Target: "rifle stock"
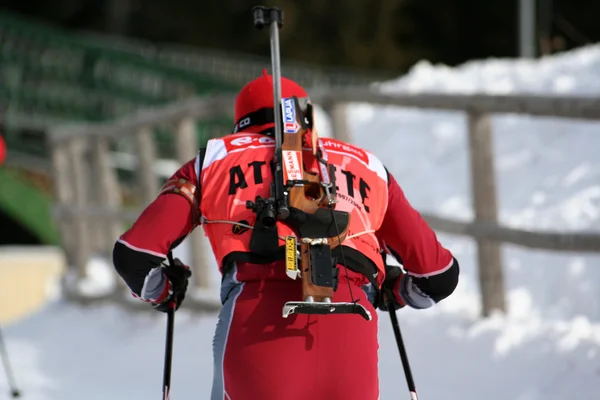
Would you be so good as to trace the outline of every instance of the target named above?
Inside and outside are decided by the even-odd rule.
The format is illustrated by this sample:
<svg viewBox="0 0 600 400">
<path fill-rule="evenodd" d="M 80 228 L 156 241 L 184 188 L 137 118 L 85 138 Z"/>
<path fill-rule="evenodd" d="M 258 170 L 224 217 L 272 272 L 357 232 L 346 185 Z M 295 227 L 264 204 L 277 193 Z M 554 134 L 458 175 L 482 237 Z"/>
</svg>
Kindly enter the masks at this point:
<svg viewBox="0 0 600 400">
<path fill-rule="evenodd" d="M 286 303 L 283 309 L 284 318 L 293 313 L 318 314 L 343 313 L 356 313 L 371 321 L 371 315 L 363 306 L 353 303 L 331 303 L 338 283 L 337 275 L 339 271 L 332 256 L 332 249 L 340 245 L 346 238 L 350 222 L 350 213 L 335 210 L 335 180 L 324 150 L 320 145 L 313 122 L 313 108 L 309 104 L 304 112 L 296 97 L 282 99 L 279 40 L 278 30 L 283 24 L 283 14 L 279 9 L 258 6 L 253 9 L 255 27 L 259 29 L 269 24 L 273 83 L 275 132 L 274 179 L 271 189 L 271 197 L 267 199 L 257 199 L 256 203 L 249 202 L 247 206 L 259 211 L 257 220 L 267 221 L 277 243 L 277 228 L 271 218 L 262 218 L 262 209 L 276 210 L 278 219 L 295 230 L 299 238 L 300 250 L 300 269 L 304 301 Z M 298 271 L 294 271 L 297 258 L 295 237 L 287 237 L 286 242 L 286 271 L 295 280 Z M 303 156 L 305 137 L 312 146 L 313 153 L 320 170 L 316 173 L 306 172 Z M 262 241 L 257 235 L 256 246 Z M 261 207 L 253 207 L 257 202 Z"/>
</svg>

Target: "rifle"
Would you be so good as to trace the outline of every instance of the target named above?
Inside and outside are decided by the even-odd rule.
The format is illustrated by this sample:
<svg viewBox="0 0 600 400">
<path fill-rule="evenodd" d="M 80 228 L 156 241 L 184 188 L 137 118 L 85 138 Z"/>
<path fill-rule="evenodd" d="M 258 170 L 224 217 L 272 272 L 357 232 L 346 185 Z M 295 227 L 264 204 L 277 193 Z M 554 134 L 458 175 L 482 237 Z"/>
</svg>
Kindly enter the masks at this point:
<svg viewBox="0 0 600 400">
<path fill-rule="evenodd" d="M 274 177 L 269 198 L 257 197 L 254 202 L 248 201 L 246 206 L 257 214 L 256 230 L 271 231 L 277 241 L 276 220 L 284 221 L 299 234 L 299 238 L 292 236 L 285 237 L 286 263 L 286 272 L 291 279 L 301 276 L 304 300 L 287 302 L 283 308 L 283 317 L 287 318 L 291 314 L 326 314 L 355 313 L 370 321 L 372 316 L 365 307 L 355 302 L 333 302 L 333 293 L 337 288 L 339 271 L 331 250 L 341 245 L 346 237 L 350 223 L 350 213 L 335 210 L 336 199 L 334 166 L 327 163 L 327 155 L 314 126 L 314 110 L 309 103 L 303 111 L 296 97 L 281 98 L 281 77 L 279 39 L 279 30 L 283 25 L 283 13 L 280 9 L 257 6 L 253 8 L 254 26 L 259 30 L 269 25 L 273 85 L 275 134 Z M 309 173 L 304 169 L 303 148 L 306 141 L 311 146 L 319 166 L 319 174 Z M 258 249 L 261 245 L 257 240 L 250 246 Z M 311 137 L 307 137 L 310 129 Z"/>
</svg>

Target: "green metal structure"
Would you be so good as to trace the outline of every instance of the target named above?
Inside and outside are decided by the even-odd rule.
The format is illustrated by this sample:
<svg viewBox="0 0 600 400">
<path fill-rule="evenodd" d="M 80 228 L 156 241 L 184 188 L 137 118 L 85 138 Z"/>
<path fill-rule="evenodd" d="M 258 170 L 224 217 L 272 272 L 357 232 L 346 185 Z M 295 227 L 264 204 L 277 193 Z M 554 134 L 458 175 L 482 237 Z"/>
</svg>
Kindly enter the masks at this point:
<svg viewBox="0 0 600 400">
<path fill-rule="evenodd" d="M 19 222 L 22 227 L 36 236 L 41 243 L 54 245 L 59 243 L 59 238 L 57 230 L 52 221 L 50 210 L 51 199 L 48 195 L 28 181 L 23 176 L 16 172 L 0 166 L 0 210 L 14 220 Z"/>
</svg>

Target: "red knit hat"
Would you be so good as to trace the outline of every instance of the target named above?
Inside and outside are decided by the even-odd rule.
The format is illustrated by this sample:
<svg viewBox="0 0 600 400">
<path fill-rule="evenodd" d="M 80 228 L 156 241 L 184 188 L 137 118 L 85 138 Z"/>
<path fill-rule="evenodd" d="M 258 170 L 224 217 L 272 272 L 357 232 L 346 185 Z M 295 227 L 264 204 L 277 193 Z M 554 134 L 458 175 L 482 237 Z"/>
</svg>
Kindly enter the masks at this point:
<svg viewBox="0 0 600 400">
<path fill-rule="evenodd" d="M 254 132 L 261 132 L 274 126 L 273 107 L 274 107 L 273 90 L 273 83 L 272 76 L 268 74 L 265 68 L 263 75 L 247 83 L 240 91 L 236 97 L 234 115 L 235 127 L 234 132 L 238 132 L 251 129 Z M 295 96 L 301 99 L 300 104 L 305 104 L 309 100 L 306 92 L 299 84 L 285 77 L 281 77 L 281 94 L 283 98 Z"/>
</svg>

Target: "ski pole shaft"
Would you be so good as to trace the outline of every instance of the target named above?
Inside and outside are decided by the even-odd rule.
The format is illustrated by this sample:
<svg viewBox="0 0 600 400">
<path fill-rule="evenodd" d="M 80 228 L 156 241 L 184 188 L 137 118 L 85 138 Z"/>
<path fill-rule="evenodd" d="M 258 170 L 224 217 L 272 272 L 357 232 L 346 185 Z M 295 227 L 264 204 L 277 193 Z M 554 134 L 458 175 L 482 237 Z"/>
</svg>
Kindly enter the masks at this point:
<svg viewBox="0 0 600 400">
<path fill-rule="evenodd" d="M 167 312 L 167 325 L 165 347 L 164 369 L 163 380 L 163 395 L 162 400 L 170 400 L 171 376 L 172 357 L 173 351 L 174 325 L 175 310 L 176 304 L 173 300 L 169 305 L 169 309 Z M 170 251 L 167 256 L 170 266 L 174 264 L 172 253 Z"/>
<path fill-rule="evenodd" d="M 392 301 L 387 302 L 387 308 L 390 315 L 391 322 L 392 326 L 394 332 L 402 363 L 408 388 L 410 393 L 411 400 L 418 400 L 418 396 L 413 378 L 412 373 L 409 362 L 401 332 L 396 312 Z"/>
<path fill-rule="evenodd" d="M 174 326 L 174 307 L 170 307 L 167 313 L 167 330 L 166 334 L 165 355 L 164 365 L 163 388 L 163 400 L 170 400 L 171 375 L 172 353 L 173 340 Z"/>
<path fill-rule="evenodd" d="M 2 330 L 0 328 L 0 350 L 2 358 L 3 365 L 5 370 L 10 391 L 13 398 L 17 398 L 20 397 L 20 391 L 17 389 L 16 382 L 10 363 L 7 350 L 2 334 Z"/>
</svg>

